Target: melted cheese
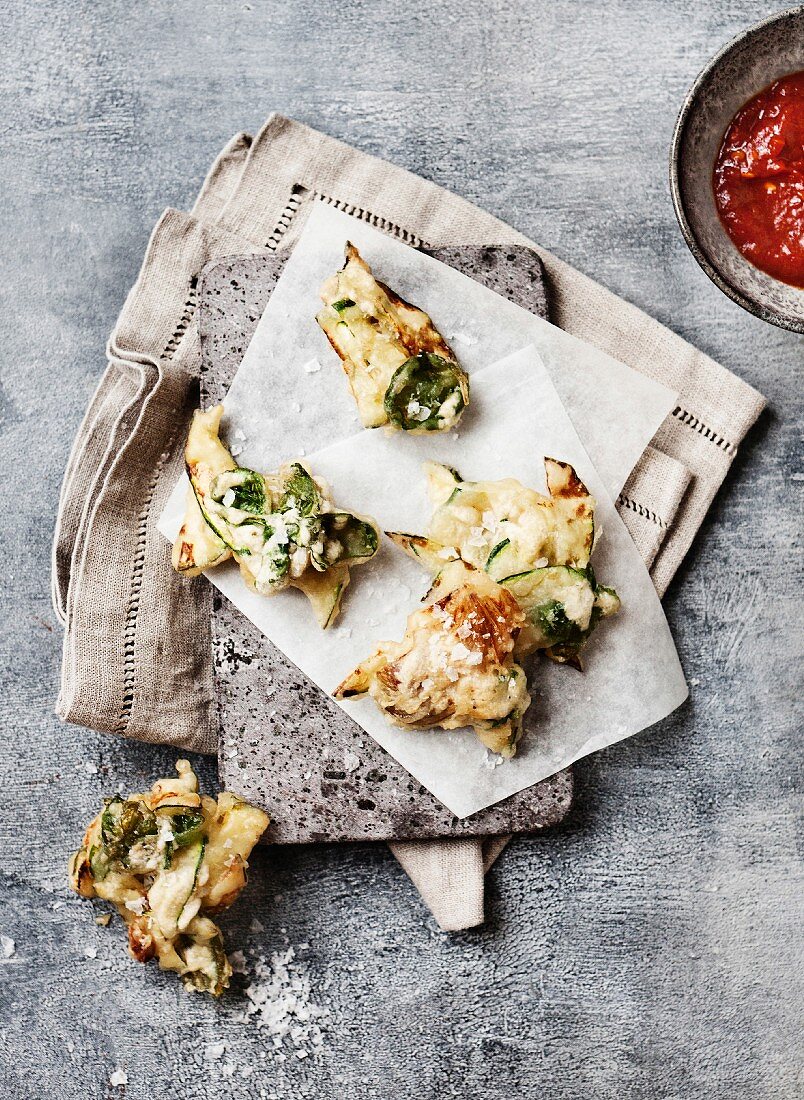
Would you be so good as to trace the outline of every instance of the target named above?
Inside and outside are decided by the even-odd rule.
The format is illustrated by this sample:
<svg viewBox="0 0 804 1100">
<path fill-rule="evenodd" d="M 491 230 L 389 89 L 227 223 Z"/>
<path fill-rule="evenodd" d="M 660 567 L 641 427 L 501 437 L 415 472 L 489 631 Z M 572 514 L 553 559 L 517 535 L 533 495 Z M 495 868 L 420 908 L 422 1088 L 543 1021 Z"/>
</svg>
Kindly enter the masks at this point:
<svg viewBox="0 0 804 1100">
<path fill-rule="evenodd" d="M 568 565 L 580 568 L 588 563 L 592 548 L 594 502 L 569 466 L 546 460 L 551 495 L 546 497 L 511 478 L 495 481 L 461 482 L 444 466 L 427 463 L 428 484 L 431 499 L 437 506 L 430 523 L 429 538 L 443 546 L 456 547 L 463 559 L 480 569 L 490 569 L 497 555 L 500 559 L 500 570 L 494 573 L 497 578 L 548 565 Z"/>
<path fill-rule="evenodd" d="M 141 962 L 156 957 L 162 968 L 179 972 L 188 987 L 218 994 L 228 985 L 230 971 L 219 927 L 209 918 L 231 905 L 245 885 L 247 862 L 251 851 L 268 824 L 268 815 L 224 791 L 216 799 L 198 796 L 196 777 L 187 761 L 177 761 L 178 777 L 158 780 L 149 792 L 130 795 L 124 804 L 156 818 L 157 829 L 128 847 L 110 849 L 103 835 L 103 811 L 88 826 L 82 847 L 70 860 L 70 886 L 80 894 L 113 902 L 128 928 L 130 954 Z M 174 813 L 191 813 L 201 818 L 196 840 L 178 848 L 172 825 Z"/>
<path fill-rule="evenodd" d="M 525 674 L 513 659 L 514 643 L 525 618 L 513 597 L 487 576 L 456 561 L 445 568 L 431 593 L 429 605 L 409 615 L 403 640 L 397 643 L 383 643 L 336 691 L 339 698 L 368 692 L 393 723 L 405 727 L 454 729 L 471 725 L 485 745 L 511 757 L 521 730 L 522 717 L 530 702 Z"/>
</svg>

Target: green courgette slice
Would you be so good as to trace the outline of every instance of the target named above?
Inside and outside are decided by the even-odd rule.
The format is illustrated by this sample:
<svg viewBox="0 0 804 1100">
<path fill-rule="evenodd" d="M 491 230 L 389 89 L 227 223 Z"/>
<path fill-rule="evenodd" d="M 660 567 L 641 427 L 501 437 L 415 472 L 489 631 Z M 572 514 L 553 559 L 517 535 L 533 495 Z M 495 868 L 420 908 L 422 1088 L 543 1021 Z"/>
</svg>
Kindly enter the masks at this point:
<svg viewBox="0 0 804 1100">
<path fill-rule="evenodd" d="M 204 854 L 206 841 L 202 838 L 177 851 L 169 868 L 163 869 L 148 892 L 148 905 L 164 936 L 170 938 L 176 935 L 182 928 L 182 918 L 193 895 Z"/>
<path fill-rule="evenodd" d="M 468 382 L 466 374 L 458 365 L 430 352 L 421 352 L 407 360 L 394 372 L 384 397 L 384 408 L 389 420 L 394 426 L 407 431 L 443 431 L 456 423 L 465 408 L 468 398 Z"/>
<path fill-rule="evenodd" d="M 285 483 L 284 492 L 279 502 L 278 511 L 284 513 L 292 510 L 302 517 L 309 517 L 319 512 L 321 505 L 321 498 L 317 487 L 313 479 L 306 469 L 299 463 L 292 463 L 290 475 Z"/>
<path fill-rule="evenodd" d="M 527 616 L 527 621 L 519 636 L 516 653 L 521 657 L 540 649 L 547 651 L 548 656 L 559 662 L 577 664 L 580 651 L 600 620 L 619 611 L 620 601 L 613 589 L 597 586 L 592 570 L 561 566 L 550 566 L 503 578 L 501 582 L 515 597 Z"/>
<path fill-rule="evenodd" d="M 521 568 L 521 559 L 518 551 L 509 538 L 504 538 L 493 547 L 486 562 L 485 569 L 495 580 L 501 581 L 506 577 L 511 575 L 516 569 Z"/>
<path fill-rule="evenodd" d="M 342 561 L 355 561 L 368 560 L 376 554 L 379 543 L 378 531 L 373 524 L 347 512 L 324 513 L 321 517 L 322 530 L 326 539 L 341 547 L 336 556 L 326 559 L 329 565 Z"/>
</svg>

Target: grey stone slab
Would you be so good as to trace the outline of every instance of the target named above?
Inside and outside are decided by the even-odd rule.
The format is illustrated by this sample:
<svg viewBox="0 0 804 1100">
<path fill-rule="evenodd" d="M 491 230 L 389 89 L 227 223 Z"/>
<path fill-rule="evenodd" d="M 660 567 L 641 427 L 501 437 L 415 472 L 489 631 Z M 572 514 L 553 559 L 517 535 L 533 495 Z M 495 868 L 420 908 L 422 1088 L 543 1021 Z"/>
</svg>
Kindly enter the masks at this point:
<svg viewBox="0 0 804 1100">
<path fill-rule="evenodd" d="M 801 458 L 803 340 L 751 318 L 717 291 L 688 253 L 675 222 L 667 185 L 667 152 L 680 100 L 699 69 L 734 33 L 783 5 L 753 0 L 627 0 L 599 6 L 559 0 L 507 5 L 483 0 L 261 3 L 13 1 L 4 7 L 0 296 L 0 465 L 11 488 L 0 496 L 3 603 L 0 618 L 0 931 L 16 940 L 16 955 L 0 964 L 0 1096 L 9 1100 L 201 1100 L 211 1095 L 222 1100 L 542 1100 L 793 1100 L 801 1095 L 802 949 Z M 665 603 L 691 687 L 691 702 L 664 725 L 578 763 L 574 807 L 560 827 L 514 841 L 487 877 L 487 924 L 455 937 L 440 933 L 385 845 L 314 845 L 261 849 L 253 857 L 248 891 L 223 922 L 231 949 L 298 947 L 316 1002 L 329 1010 L 322 1058 L 279 1062 L 264 1031 L 239 1021 L 240 992 L 218 1004 L 183 994 L 173 978 L 129 961 L 118 922 L 97 929 L 91 905 L 65 891 L 63 862 L 106 792 L 138 789 L 172 766 L 176 753 L 61 725 L 52 714 L 62 642 L 47 592 L 50 542 L 60 480 L 74 434 L 104 363 L 103 346 L 141 261 L 151 227 L 166 204 L 188 208 L 214 155 L 233 132 L 256 128 L 274 108 L 424 175 L 477 202 L 655 316 L 760 388 L 771 407 L 747 441 Z M 194 757 L 207 789 L 218 784 L 214 758 Z M 203 1058 L 207 1045 L 226 1043 L 220 1064 Z M 118 1065 L 129 1073 L 125 1090 L 108 1086 Z"/>
<path fill-rule="evenodd" d="M 508 831 L 529 832 L 557 824 L 569 810 L 572 797 L 572 773 L 570 768 L 468 819 L 456 818 L 309 680 L 224 597 L 214 595 L 212 628 L 215 678 L 221 729 L 220 780 L 267 810 L 272 820 L 265 841 L 282 844 L 316 842 L 498 835 Z M 225 258 L 208 265 L 198 283 L 198 315 L 202 349 L 202 398 L 205 405 L 223 400 L 286 260 L 285 256 Z M 547 306 L 540 260 L 530 249 L 520 248 L 444 248 L 430 253 L 536 313 L 546 316 Z"/>
</svg>

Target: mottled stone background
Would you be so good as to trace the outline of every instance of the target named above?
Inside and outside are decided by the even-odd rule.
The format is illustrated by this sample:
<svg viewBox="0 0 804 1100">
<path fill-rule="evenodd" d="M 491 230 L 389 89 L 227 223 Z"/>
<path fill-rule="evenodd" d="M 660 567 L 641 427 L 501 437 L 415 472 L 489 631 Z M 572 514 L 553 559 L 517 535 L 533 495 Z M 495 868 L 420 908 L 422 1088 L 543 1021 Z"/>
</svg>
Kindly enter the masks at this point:
<svg viewBox="0 0 804 1100">
<path fill-rule="evenodd" d="M 2 375 L 0 441 L 4 613 L 0 623 L 2 755 L 0 930 L 16 941 L 16 954 L 0 960 L 0 1094 L 13 1100 L 178 1097 L 457 1098 L 726 1098 L 784 1100 L 802 1095 L 801 766 L 801 338 L 765 326 L 723 298 L 692 261 L 677 229 L 668 197 L 666 153 L 681 95 L 708 57 L 739 29 L 777 8 L 744 0 L 617 0 L 611 3 L 384 0 L 120 3 L 116 0 L 11 0 L 2 6 Z M 693 691 L 690 703 L 664 726 L 581 762 L 577 806 L 559 832 L 513 843 L 489 878 L 488 925 L 460 936 L 440 934 L 385 846 L 317 847 L 256 855 L 251 890 L 224 923 L 232 946 L 271 951 L 296 944 L 316 1002 L 327 1010 L 322 1056 L 277 1060 L 256 1024 L 238 1022 L 243 996 L 235 992 L 220 1005 L 185 995 L 174 979 L 129 962 L 118 926 L 96 927 L 90 905 L 64 891 L 64 860 L 106 790 L 140 787 L 173 762 L 174 754 L 61 726 L 52 714 L 61 642 L 48 594 L 49 546 L 59 483 L 72 438 L 103 365 L 103 346 L 162 207 L 188 205 L 217 149 L 238 129 L 255 129 L 273 108 L 383 155 L 476 201 L 647 310 L 764 390 L 771 407 L 748 441 L 666 603 Z M 198 761 L 204 782 L 215 786 L 215 761 Z M 204 1059 L 207 1046 L 224 1042 L 221 1059 Z M 108 1084 L 119 1067 L 128 1073 L 127 1087 Z"/>
</svg>

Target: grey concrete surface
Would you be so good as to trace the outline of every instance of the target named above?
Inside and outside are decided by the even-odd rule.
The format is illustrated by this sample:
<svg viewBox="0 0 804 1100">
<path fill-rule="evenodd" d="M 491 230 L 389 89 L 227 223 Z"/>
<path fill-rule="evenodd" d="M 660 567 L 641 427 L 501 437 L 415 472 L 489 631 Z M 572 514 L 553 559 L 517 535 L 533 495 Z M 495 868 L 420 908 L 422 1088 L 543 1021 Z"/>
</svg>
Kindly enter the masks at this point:
<svg viewBox="0 0 804 1100">
<path fill-rule="evenodd" d="M 4 613 L 0 624 L 1 932 L 15 940 L 15 954 L 0 957 L 0 1095 L 11 1100 L 178 1097 L 509 1098 L 725 1098 L 789 1100 L 802 1095 L 801 718 L 801 339 L 766 326 L 721 297 L 687 254 L 669 204 L 665 158 L 678 103 L 700 66 L 729 36 L 777 7 L 745 0 L 617 0 L 613 3 L 353 0 L 141 3 L 12 0 L 2 6 L 2 373 L 0 443 Z M 65 892 L 64 862 L 105 790 L 139 787 L 172 764 L 174 754 L 62 726 L 52 715 L 61 641 L 48 596 L 49 545 L 59 485 L 70 442 L 103 365 L 103 346 L 161 208 L 188 204 L 215 152 L 234 131 L 254 128 L 275 108 L 398 162 L 478 202 L 655 315 L 765 391 L 770 402 L 666 601 L 692 691 L 691 702 L 662 726 L 580 764 L 576 807 L 559 831 L 514 843 L 490 875 L 487 926 L 453 937 L 439 932 L 384 846 L 314 847 L 257 854 L 250 890 L 224 922 L 231 947 L 270 952 L 294 944 L 323 1017 L 324 1053 L 300 1059 L 291 1043 L 280 1059 L 262 1028 L 239 1019 L 244 997 L 236 991 L 220 1005 L 186 995 L 174 979 L 128 961 L 119 926 L 96 927 L 91 905 Z M 199 761 L 203 782 L 214 788 L 215 762 Z M 126 1070 L 128 1085 L 109 1084 L 115 1069 Z"/>
</svg>

